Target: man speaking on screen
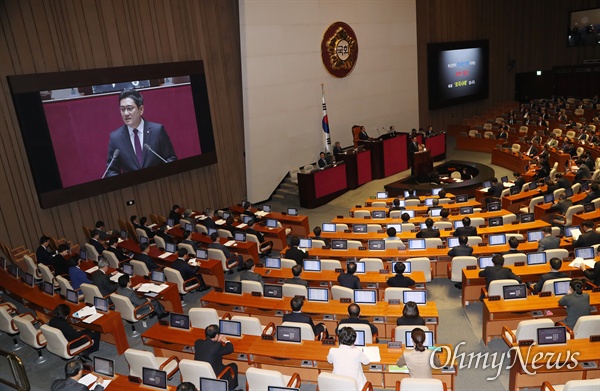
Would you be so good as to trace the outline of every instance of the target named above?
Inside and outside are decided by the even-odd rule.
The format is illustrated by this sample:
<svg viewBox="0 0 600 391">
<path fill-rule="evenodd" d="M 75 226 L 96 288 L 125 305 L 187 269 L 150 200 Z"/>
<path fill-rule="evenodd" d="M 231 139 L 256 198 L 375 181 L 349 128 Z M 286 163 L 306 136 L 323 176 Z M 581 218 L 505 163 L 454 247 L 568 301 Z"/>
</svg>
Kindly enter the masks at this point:
<svg viewBox="0 0 600 391">
<path fill-rule="evenodd" d="M 119 96 L 120 110 L 124 125 L 110 133 L 106 173 L 103 177 L 110 177 L 137 170 L 175 161 L 177 157 L 167 133 L 162 124 L 146 121 L 142 117 L 144 113 L 143 97 L 138 91 L 132 89 L 122 91 Z"/>
</svg>

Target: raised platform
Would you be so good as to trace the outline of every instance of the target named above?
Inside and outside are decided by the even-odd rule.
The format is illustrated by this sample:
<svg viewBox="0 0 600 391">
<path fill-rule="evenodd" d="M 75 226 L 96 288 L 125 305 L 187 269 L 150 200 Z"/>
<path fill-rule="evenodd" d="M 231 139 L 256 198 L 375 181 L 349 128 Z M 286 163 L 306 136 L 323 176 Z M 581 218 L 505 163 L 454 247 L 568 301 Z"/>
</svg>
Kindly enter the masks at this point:
<svg viewBox="0 0 600 391">
<path fill-rule="evenodd" d="M 444 188 L 447 192 L 455 194 L 466 194 L 474 198 L 476 189 L 480 187 L 482 182 L 492 179 L 495 175 L 494 170 L 490 167 L 482 164 L 465 161 L 460 161 L 452 160 L 442 165 L 435 167 L 441 176 L 449 176 L 454 171 L 461 171 L 465 166 L 474 177 L 471 179 L 456 183 L 444 183 L 439 185 L 427 183 L 417 183 L 417 176 L 411 176 L 405 179 L 388 184 L 384 186 L 390 197 L 393 197 L 404 194 L 404 190 L 412 189 L 417 191 L 417 195 L 430 194 L 433 188 Z"/>
</svg>

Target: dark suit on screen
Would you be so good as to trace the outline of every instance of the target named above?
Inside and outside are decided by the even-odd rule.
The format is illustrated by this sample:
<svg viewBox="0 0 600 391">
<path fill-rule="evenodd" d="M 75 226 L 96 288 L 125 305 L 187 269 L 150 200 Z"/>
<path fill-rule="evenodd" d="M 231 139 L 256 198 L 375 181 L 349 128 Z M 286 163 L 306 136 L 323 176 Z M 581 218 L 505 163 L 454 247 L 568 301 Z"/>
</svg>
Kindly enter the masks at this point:
<svg viewBox="0 0 600 391">
<path fill-rule="evenodd" d="M 109 164 L 116 149 L 120 151 L 118 157 L 114 160 L 107 173 L 106 177 L 114 176 L 129 172 L 162 164 L 164 163 L 161 159 L 148 150 L 143 150 L 143 155 L 142 164 L 140 165 L 136 156 L 131 140 L 128 127 L 124 125 L 111 133 L 109 143 L 107 165 Z M 147 144 L 159 155 L 169 163 L 178 160 L 169 137 L 162 124 L 144 121 L 144 131 L 143 144 Z"/>
<path fill-rule="evenodd" d="M 194 358 L 195 360 L 209 363 L 217 376 L 227 367 L 223 364 L 223 356 L 234 352 L 234 347 L 232 343 L 228 342 L 225 344 L 208 339 L 200 340 L 200 339 L 195 342 L 195 353 Z M 222 379 L 229 381 L 229 389 L 232 390 L 238 388 L 238 366 L 234 363 L 228 364 L 232 369 L 235 374 L 232 378 L 230 372 L 226 372 Z"/>
</svg>

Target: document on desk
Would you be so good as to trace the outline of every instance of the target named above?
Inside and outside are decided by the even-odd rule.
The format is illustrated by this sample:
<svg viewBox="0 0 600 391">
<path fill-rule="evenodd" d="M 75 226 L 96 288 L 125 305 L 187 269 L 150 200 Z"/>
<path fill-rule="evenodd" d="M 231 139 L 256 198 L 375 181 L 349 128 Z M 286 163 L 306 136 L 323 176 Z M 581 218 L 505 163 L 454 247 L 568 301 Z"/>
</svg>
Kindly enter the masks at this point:
<svg viewBox="0 0 600 391">
<path fill-rule="evenodd" d="M 97 381 L 100 379 L 91 373 L 84 376 L 79 379 L 78 383 L 82 384 L 87 387 L 91 389 L 95 388 L 95 384 L 94 383 L 100 384 L 103 388 L 107 388 L 109 384 L 110 384 L 112 380 L 108 379 Z M 91 388 L 90 385 L 94 385 Z"/>
<path fill-rule="evenodd" d="M 458 183 L 463 182 L 463 180 L 458 178 L 453 178 L 454 182 Z"/>
<path fill-rule="evenodd" d="M 268 212 L 262 211 L 258 211 L 254 214 L 261 217 L 267 216 L 266 215 L 270 213 Z"/>
<path fill-rule="evenodd" d="M 228 246 L 226 247 L 232 246 L 236 244 L 236 241 L 234 240 L 231 240 L 227 241 L 225 244 L 224 242 L 224 246 Z"/>
<path fill-rule="evenodd" d="M 83 322 L 87 324 L 91 324 L 92 323 L 96 320 L 103 316 L 103 314 L 101 313 L 96 313 L 94 314 L 89 316 L 84 319 Z"/>
<path fill-rule="evenodd" d="M 575 228 L 574 228 L 570 230 L 574 241 L 578 240 L 579 236 L 581 235 L 581 231 L 579 229 Z"/>
<path fill-rule="evenodd" d="M 146 226 L 151 229 L 154 229 L 152 228 L 156 227 L 157 224 L 153 224 Z"/>
<path fill-rule="evenodd" d="M 215 224 L 218 225 L 222 225 L 226 223 L 226 220 L 222 219 L 219 219 L 215 221 Z"/>
<path fill-rule="evenodd" d="M 571 267 L 576 268 L 580 268 L 582 264 L 584 264 L 588 267 L 593 269 L 596 263 L 595 259 L 588 259 L 584 260 L 583 258 L 576 258 L 568 265 Z"/>
<path fill-rule="evenodd" d="M 381 361 L 380 352 L 380 351 L 378 346 L 367 346 L 362 348 L 363 351 L 369 359 L 371 363 Z"/>
<path fill-rule="evenodd" d="M 405 373 L 409 373 L 408 367 L 406 365 L 401 367 L 400 367 L 396 365 L 388 365 L 387 367 L 389 372 Z"/>
<path fill-rule="evenodd" d="M 488 192 L 490 188 L 491 187 L 483 187 L 485 188 L 481 188 L 480 191 L 484 192 Z"/>
<path fill-rule="evenodd" d="M 246 223 L 242 223 L 240 224 L 235 228 L 242 229 L 247 227 L 247 224 Z"/>
<path fill-rule="evenodd" d="M 174 253 L 166 252 L 165 252 L 157 257 L 160 257 L 158 258 L 164 259 L 168 257 Z"/>
<path fill-rule="evenodd" d="M 204 220 L 209 216 L 203 215 L 198 215 L 200 216 L 196 216 L 196 220 L 198 221 L 199 220 Z"/>
<path fill-rule="evenodd" d="M 98 266 L 94 266 L 90 268 L 85 271 L 87 273 L 91 273 L 89 274 L 93 273 L 98 270 Z"/>
<path fill-rule="evenodd" d="M 114 282 L 118 282 L 118 279 L 124 274 L 120 272 L 118 272 L 116 273 L 110 277 L 110 280 Z"/>
<path fill-rule="evenodd" d="M 515 185 L 514 183 L 510 182 L 504 182 L 503 185 L 505 188 L 509 188 Z"/>
<path fill-rule="evenodd" d="M 79 310 L 74 313 L 73 312 L 73 317 L 81 319 L 82 318 L 91 315 L 96 314 L 97 312 L 94 306 L 87 306 L 83 307 Z"/>
<path fill-rule="evenodd" d="M 150 292 L 159 293 L 168 287 L 168 285 L 166 284 L 162 284 L 158 285 L 151 283 L 143 283 L 137 291 L 143 293 Z"/>
</svg>

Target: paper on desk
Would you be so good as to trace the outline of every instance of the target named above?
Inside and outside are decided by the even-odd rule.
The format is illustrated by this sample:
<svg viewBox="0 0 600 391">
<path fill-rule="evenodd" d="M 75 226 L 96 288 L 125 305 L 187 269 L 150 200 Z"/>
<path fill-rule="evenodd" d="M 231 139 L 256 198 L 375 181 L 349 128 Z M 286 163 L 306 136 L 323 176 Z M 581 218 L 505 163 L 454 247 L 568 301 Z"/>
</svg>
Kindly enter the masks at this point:
<svg viewBox="0 0 600 391">
<path fill-rule="evenodd" d="M 570 230 L 573 238 L 573 240 L 578 240 L 579 236 L 581 235 L 581 231 L 579 229 L 575 228 Z"/>
<path fill-rule="evenodd" d="M 236 242 L 235 240 L 230 240 L 228 241 L 223 245 L 227 246 L 231 246 L 237 243 Z"/>
<path fill-rule="evenodd" d="M 203 215 L 198 215 L 200 216 L 196 216 L 196 220 L 204 220 L 209 216 Z"/>
<path fill-rule="evenodd" d="M 155 227 L 156 227 L 157 224 L 153 224 L 146 226 L 151 229 Z"/>
<path fill-rule="evenodd" d="M 124 239 L 120 238 L 118 238 L 118 243 L 120 243 L 124 241 Z"/>
<path fill-rule="evenodd" d="M 581 267 L 581 264 L 585 264 L 586 266 L 590 268 L 594 268 L 596 262 L 595 259 L 589 259 L 585 260 L 580 257 L 576 257 L 569 265 L 570 267 L 579 268 Z"/>
<path fill-rule="evenodd" d="M 454 182 L 458 183 L 463 182 L 463 180 L 459 178 L 454 178 L 454 180 L 453 178 Z"/>
<path fill-rule="evenodd" d="M 485 188 L 481 188 L 480 191 L 485 192 L 489 191 L 490 187 L 483 187 Z"/>
<path fill-rule="evenodd" d="M 82 318 L 86 316 L 92 315 L 97 313 L 95 308 L 94 306 L 88 307 L 90 306 L 86 306 L 82 308 L 74 313 L 73 312 L 73 317 L 78 318 Z"/>
<path fill-rule="evenodd" d="M 515 185 L 514 183 L 510 182 L 504 182 L 503 185 L 505 188 L 509 188 Z"/>
<path fill-rule="evenodd" d="M 259 216 L 262 217 L 263 217 L 267 215 L 268 214 L 270 213 L 268 212 L 262 211 L 258 211 L 254 214 Z"/>
<path fill-rule="evenodd" d="M 409 373 L 408 367 L 406 365 L 401 367 L 400 367 L 396 365 L 388 365 L 387 368 L 389 372 L 408 373 Z"/>
<path fill-rule="evenodd" d="M 98 379 L 95 375 L 91 374 L 86 374 L 86 375 L 80 378 L 78 382 L 78 383 L 82 384 L 87 387 L 92 384 Z"/>
<path fill-rule="evenodd" d="M 158 285 L 151 283 L 143 283 L 137 291 L 143 293 L 148 292 L 152 292 L 159 293 L 163 290 L 167 288 L 169 286 L 166 284 L 162 284 Z"/>
<path fill-rule="evenodd" d="M 162 253 L 164 254 L 159 255 L 159 258 L 164 259 L 168 257 L 174 253 L 166 252 Z"/>
<path fill-rule="evenodd" d="M 92 273 L 98 270 L 98 266 L 94 266 L 86 270 L 86 273 Z"/>
<path fill-rule="evenodd" d="M 194 267 L 198 265 L 197 261 L 194 259 L 190 259 L 188 262 L 189 265 Z"/>
<path fill-rule="evenodd" d="M 247 227 L 247 224 L 246 223 L 242 223 L 240 224 L 235 228 L 242 229 Z"/>
<path fill-rule="evenodd" d="M 441 176 L 440 179 L 445 180 L 450 179 L 446 176 Z"/>
<path fill-rule="evenodd" d="M 370 362 L 377 362 L 381 361 L 379 346 L 367 346 L 367 347 L 363 347 L 362 349 L 366 356 L 369 358 Z"/>
<path fill-rule="evenodd" d="M 96 313 L 92 315 L 91 315 L 83 320 L 84 323 L 89 324 L 93 323 L 96 320 L 103 316 L 104 315 L 100 313 Z"/>
<path fill-rule="evenodd" d="M 114 282 L 118 282 L 119 277 L 123 275 L 123 273 L 119 272 L 115 273 L 112 277 L 111 275 L 110 280 Z"/>
<path fill-rule="evenodd" d="M 215 224 L 218 225 L 222 225 L 226 223 L 226 220 L 222 219 L 219 219 L 215 221 Z"/>
</svg>

